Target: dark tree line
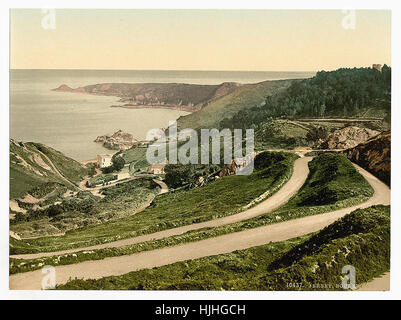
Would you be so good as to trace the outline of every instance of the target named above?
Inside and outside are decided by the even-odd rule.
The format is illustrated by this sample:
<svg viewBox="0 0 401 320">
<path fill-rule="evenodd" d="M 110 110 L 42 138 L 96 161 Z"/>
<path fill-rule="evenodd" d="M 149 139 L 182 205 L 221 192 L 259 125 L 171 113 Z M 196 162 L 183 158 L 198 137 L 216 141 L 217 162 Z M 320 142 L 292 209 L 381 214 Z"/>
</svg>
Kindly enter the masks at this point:
<svg viewBox="0 0 401 320">
<path fill-rule="evenodd" d="M 267 97 L 264 105 L 240 111 L 231 118 L 225 118 L 220 123 L 220 128 L 249 128 L 274 118 L 328 117 L 333 116 L 354 116 L 372 108 L 385 110 L 389 115 L 391 103 L 391 68 L 384 64 L 381 72 L 372 68 L 358 68 L 348 69 L 344 68 L 329 72 L 323 71 L 318 72 L 312 79 L 295 80 L 285 91 Z"/>
</svg>

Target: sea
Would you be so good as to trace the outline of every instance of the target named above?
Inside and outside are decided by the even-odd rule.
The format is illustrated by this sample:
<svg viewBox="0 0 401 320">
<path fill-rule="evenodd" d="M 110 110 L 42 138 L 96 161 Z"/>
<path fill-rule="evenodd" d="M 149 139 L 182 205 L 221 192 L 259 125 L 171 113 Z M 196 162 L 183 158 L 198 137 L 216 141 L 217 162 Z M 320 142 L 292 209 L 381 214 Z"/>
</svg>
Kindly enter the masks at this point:
<svg viewBox="0 0 401 320">
<path fill-rule="evenodd" d="M 73 88 L 92 84 L 105 83 L 178 83 L 201 84 L 219 84 L 223 82 L 255 83 L 267 80 L 306 78 L 314 76 L 314 72 L 227 71 L 178 71 L 156 70 L 10 70 L 10 138 L 20 141 L 29 142 L 39 142 L 52 147 L 70 157 L 79 161 L 94 159 L 99 154 L 110 152 L 94 140 L 98 135 L 111 134 L 121 129 L 132 134 L 137 139 L 144 139 L 149 129 L 167 127 L 168 123 L 188 114 L 184 111 L 161 109 L 138 109 L 110 108 L 110 106 L 118 104 L 119 97 L 102 96 L 74 93 L 51 91 L 64 83 Z"/>
</svg>

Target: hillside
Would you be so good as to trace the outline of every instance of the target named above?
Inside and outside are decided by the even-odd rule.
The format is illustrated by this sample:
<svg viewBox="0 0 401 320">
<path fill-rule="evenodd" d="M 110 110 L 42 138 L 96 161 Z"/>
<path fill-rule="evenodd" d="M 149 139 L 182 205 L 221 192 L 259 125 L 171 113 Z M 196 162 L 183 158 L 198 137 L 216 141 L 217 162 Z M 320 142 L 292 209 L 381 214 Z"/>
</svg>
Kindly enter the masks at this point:
<svg viewBox="0 0 401 320">
<path fill-rule="evenodd" d="M 343 274 L 341 270 L 344 265 L 353 265 L 356 270 L 356 285 L 368 281 L 390 269 L 390 211 L 388 206 L 376 206 L 354 211 L 315 234 L 223 254 L 179 262 L 151 269 L 146 269 L 135 271 L 119 276 L 112 276 L 94 280 L 84 280 L 76 279 L 56 288 L 65 290 L 89 289 L 150 290 L 345 290 L 341 287 Z"/>
<path fill-rule="evenodd" d="M 391 94 L 391 68 L 385 65 L 381 72 L 372 68 L 339 69 L 331 72 L 320 71 L 314 78 L 293 81 L 288 88 L 267 97 L 261 106 L 255 105 L 251 108 L 243 109 L 231 116 L 225 114 L 224 118 L 218 117 L 220 121 L 220 127 L 235 128 L 249 128 L 256 127 L 270 119 L 283 118 L 293 118 L 297 119 L 308 117 L 347 117 L 360 118 L 373 114 L 377 117 L 388 120 L 390 112 Z"/>
<path fill-rule="evenodd" d="M 188 225 L 233 215 L 243 210 L 243 208 L 260 196 L 265 194 L 267 190 L 271 192 L 269 196 L 290 178 L 293 164 L 297 156 L 288 153 L 284 153 L 277 157 L 272 157 L 271 162 L 262 162 L 251 175 L 234 175 L 221 178 L 200 188 L 177 191 L 160 195 L 154 199 L 150 207 L 134 215 L 128 216 L 114 221 L 75 230 L 53 239 L 49 242 L 47 238 L 28 240 L 16 243 L 13 249 L 13 253 L 30 252 L 39 248 L 45 251 L 51 251 L 82 246 L 84 242 L 89 245 L 112 241 Z M 127 211 L 136 198 L 135 192 L 125 193 L 124 201 L 111 197 L 103 200 L 84 214 L 93 217 L 111 214 L 110 206 L 118 207 L 123 211 Z M 14 232 L 21 232 L 21 229 L 14 228 Z M 78 212 L 85 212 L 81 208 Z M 64 213 L 69 215 L 68 210 Z"/>
<path fill-rule="evenodd" d="M 57 182 L 70 188 L 74 188 L 74 182 L 78 182 L 80 179 L 88 174 L 88 169 L 76 161 L 49 147 L 42 144 L 29 142 L 27 143 L 20 142 L 10 139 L 10 199 L 21 197 L 25 195 L 30 191 L 36 187 L 44 186 L 50 182 Z"/>
<path fill-rule="evenodd" d="M 87 226 L 105 223 L 107 221 L 113 220 L 128 216 L 149 202 L 159 193 L 160 187 L 150 179 L 138 179 L 115 185 L 101 190 L 102 197 L 92 195 L 89 191 L 80 191 L 76 194 L 65 197 L 62 192 L 56 197 L 52 197 L 51 202 L 39 203 L 33 209 L 25 205 L 27 210 L 24 214 L 18 213 L 15 215 L 14 219 L 10 220 L 10 230 L 22 237 L 43 237 L 56 234 L 61 234 L 67 231 Z M 18 203 L 24 205 L 20 200 Z M 47 195 L 46 199 L 50 200 Z"/>
<path fill-rule="evenodd" d="M 377 136 L 349 150 L 345 151 L 346 156 L 351 160 L 370 172 L 390 186 L 391 166 L 391 132 L 383 132 Z"/>
<path fill-rule="evenodd" d="M 177 109 L 193 112 L 201 109 L 208 102 L 218 99 L 240 87 L 239 83 L 228 82 L 217 85 L 205 85 L 172 83 L 106 83 L 90 85 L 73 89 L 64 84 L 53 90 L 56 91 L 112 96 L 121 97 L 120 102 L 125 103 L 122 105 L 116 105 L 112 107 L 134 108 L 145 107 L 157 107 Z"/>
<path fill-rule="evenodd" d="M 259 107 L 264 104 L 266 97 L 288 87 L 293 80 L 277 80 L 275 81 L 266 81 L 254 84 L 248 84 L 240 86 L 235 90 L 218 99 L 211 101 L 200 110 L 194 113 L 179 118 L 177 121 L 179 128 L 191 128 L 195 129 L 200 128 L 218 128 L 221 120 L 225 118 L 234 116 L 238 111 L 254 107 Z"/>
</svg>

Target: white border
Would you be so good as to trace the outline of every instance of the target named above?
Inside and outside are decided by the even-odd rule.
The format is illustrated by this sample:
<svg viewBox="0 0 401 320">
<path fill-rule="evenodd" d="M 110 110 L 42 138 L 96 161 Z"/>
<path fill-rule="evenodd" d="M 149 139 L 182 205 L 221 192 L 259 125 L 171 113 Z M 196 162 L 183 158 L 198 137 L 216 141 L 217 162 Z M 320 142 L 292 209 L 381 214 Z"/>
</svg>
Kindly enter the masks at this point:
<svg viewBox="0 0 401 320">
<path fill-rule="evenodd" d="M 137 1 L 96 1 L 95 8 L 177 8 L 200 9 L 392 9 L 392 68 L 393 72 L 392 93 L 392 179 L 392 233 L 391 292 L 239 292 L 149 291 L 12 291 L 8 289 L 8 205 L 9 163 L 8 159 L 9 113 L 9 78 L 8 74 L 9 62 L 8 50 L 9 46 L 9 8 L 46 8 L 50 7 L 67 8 L 88 8 L 93 7 L 93 3 L 81 0 L 57 1 L 56 5 L 51 1 L 3 1 L 0 19 L 1 45 L 1 96 L 1 148 L 3 155 L 1 159 L 1 202 L 3 210 L 1 227 L 0 286 L 0 298 L 5 299 L 129 299 L 146 300 L 152 299 L 163 300 L 175 299 L 179 300 L 202 299 L 242 299 L 246 300 L 309 299 L 401 299 L 401 251 L 399 247 L 401 243 L 400 188 L 401 167 L 399 165 L 401 152 L 400 147 L 401 133 L 397 123 L 401 115 L 400 106 L 400 91 L 395 89 L 400 87 L 400 65 L 401 49 L 400 45 L 401 13 L 397 5 L 399 1 L 370 1 L 341 0 L 324 2 L 317 0 L 289 1 L 271 2 L 248 0 L 245 5 L 243 1 L 213 1 L 209 0 L 197 1 L 171 0 L 167 2 L 159 0 Z"/>
</svg>

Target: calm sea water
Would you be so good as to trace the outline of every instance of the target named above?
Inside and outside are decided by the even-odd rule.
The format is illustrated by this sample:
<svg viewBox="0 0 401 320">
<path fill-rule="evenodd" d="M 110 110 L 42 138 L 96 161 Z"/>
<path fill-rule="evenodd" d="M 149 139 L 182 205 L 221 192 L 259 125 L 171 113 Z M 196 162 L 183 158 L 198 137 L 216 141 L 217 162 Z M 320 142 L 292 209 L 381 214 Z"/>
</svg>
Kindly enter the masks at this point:
<svg viewBox="0 0 401 320">
<path fill-rule="evenodd" d="M 50 146 L 77 160 L 93 159 L 97 154 L 108 152 L 101 145 L 93 142 L 96 136 L 114 132 L 120 129 L 133 134 L 136 139 L 144 139 L 147 131 L 153 128 L 167 127 L 168 122 L 188 113 L 182 111 L 161 109 L 135 109 L 109 108 L 118 101 L 118 97 L 97 96 L 50 91 L 63 83 L 73 88 L 86 85 L 109 82 L 148 83 L 172 83 L 215 84 L 230 81 L 245 83 L 254 83 L 266 80 L 305 78 L 313 76 L 312 72 L 259 72 L 215 71 L 163 71 L 107 70 L 10 70 L 10 137 L 18 140 L 40 142 Z"/>
</svg>

